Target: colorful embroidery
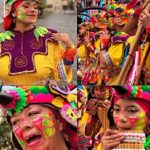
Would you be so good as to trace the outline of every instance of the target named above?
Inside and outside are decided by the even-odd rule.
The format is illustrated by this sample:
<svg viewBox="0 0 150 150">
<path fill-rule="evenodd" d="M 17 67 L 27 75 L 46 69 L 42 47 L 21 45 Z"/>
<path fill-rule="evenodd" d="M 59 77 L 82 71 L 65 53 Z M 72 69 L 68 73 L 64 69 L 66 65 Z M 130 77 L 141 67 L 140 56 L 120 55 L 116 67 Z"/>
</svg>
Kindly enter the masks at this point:
<svg viewBox="0 0 150 150">
<path fill-rule="evenodd" d="M 15 47 L 16 43 L 15 45 L 15 41 L 11 40 L 6 40 L 3 45 L 3 50 L 6 51 L 4 50 L 8 51 L 12 51 Z"/>
<path fill-rule="evenodd" d="M 48 53 L 47 46 L 46 48 L 45 41 L 49 39 L 51 37 L 48 35 L 46 36 L 45 34 L 39 35 L 39 39 L 37 41 L 34 34 L 34 30 L 36 30 L 36 28 L 34 28 L 30 31 L 28 31 L 22 34 L 22 33 L 15 31 L 15 37 L 14 34 L 8 31 L 5 32 L 1 34 L 0 42 L 1 41 L 5 41 L 3 42 L 2 43 L 2 47 L 1 56 L 8 55 L 10 56 L 10 70 L 9 74 L 12 75 L 21 74 L 19 73 L 35 72 L 36 70 L 34 62 L 34 57 L 36 54 L 47 55 Z M 40 37 L 41 36 L 43 37 Z M 9 40 L 6 40 L 7 39 Z"/>
<path fill-rule="evenodd" d="M 105 60 L 109 68 L 114 67 L 114 65 L 108 53 L 106 52 L 104 55 Z"/>
<path fill-rule="evenodd" d="M 64 66 L 63 61 L 64 60 L 60 60 L 60 62 L 57 67 L 58 71 L 58 73 L 60 80 L 64 81 L 68 80 L 67 79 Z"/>
<path fill-rule="evenodd" d="M 41 38 L 37 41 L 34 37 L 30 42 L 30 47 L 33 49 L 37 49 L 37 50 L 41 48 L 43 44 L 43 40 Z"/>
</svg>

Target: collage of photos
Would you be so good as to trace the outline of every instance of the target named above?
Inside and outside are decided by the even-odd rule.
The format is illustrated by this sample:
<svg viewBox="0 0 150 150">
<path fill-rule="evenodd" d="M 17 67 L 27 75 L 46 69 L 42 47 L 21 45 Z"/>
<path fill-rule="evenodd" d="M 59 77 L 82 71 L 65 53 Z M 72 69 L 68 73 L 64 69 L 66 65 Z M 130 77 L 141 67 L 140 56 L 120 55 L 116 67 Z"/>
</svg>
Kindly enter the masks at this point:
<svg viewBox="0 0 150 150">
<path fill-rule="evenodd" d="M 150 44 L 150 0 L 77 0 L 77 6 L 78 10 L 77 17 L 77 56 L 78 61 L 77 76 L 77 80 L 78 90 L 77 94 L 79 119 L 78 122 L 78 150 L 149 150 L 150 148 L 150 99 Z"/>
<path fill-rule="evenodd" d="M 0 150 L 150 150 L 150 0 L 0 0 Z"/>
</svg>

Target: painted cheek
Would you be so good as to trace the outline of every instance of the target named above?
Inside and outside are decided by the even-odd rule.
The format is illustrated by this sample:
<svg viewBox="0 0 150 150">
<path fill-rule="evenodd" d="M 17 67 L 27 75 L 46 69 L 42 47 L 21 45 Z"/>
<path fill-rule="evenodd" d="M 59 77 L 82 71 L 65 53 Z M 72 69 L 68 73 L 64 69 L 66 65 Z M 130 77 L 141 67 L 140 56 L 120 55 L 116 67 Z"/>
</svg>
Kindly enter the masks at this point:
<svg viewBox="0 0 150 150">
<path fill-rule="evenodd" d="M 46 137 L 47 138 L 52 136 L 56 134 L 56 132 L 57 128 L 55 127 L 56 121 L 51 117 L 50 112 L 49 114 L 42 116 L 33 120 L 33 122 L 32 122 L 37 129 L 38 127 L 38 131 L 39 130 L 43 133 L 44 137 Z"/>
<path fill-rule="evenodd" d="M 25 139 L 24 141 L 22 130 L 21 131 L 20 127 L 15 127 L 13 130 L 14 133 L 19 143 L 24 150 L 25 147 Z"/>
<path fill-rule="evenodd" d="M 42 131 L 42 122 L 43 118 L 41 117 L 40 117 L 33 119 L 33 121 L 32 122 L 35 127 L 39 129 L 38 130 Z"/>
<path fill-rule="evenodd" d="M 131 117 L 130 115 L 129 120 L 131 128 L 133 128 L 135 124 L 135 123 L 137 120 L 137 118 L 135 117 Z"/>
<path fill-rule="evenodd" d="M 42 122 L 43 131 L 44 137 L 48 138 L 49 137 L 54 136 L 56 133 L 56 126 L 55 128 L 56 121 L 53 119 L 48 118 L 50 117 L 44 117 L 44 118 Z"/>
<path fill-rule="evenodd" d="M 25 14 L 29 14 L 30 10 L 28 9 L 26 9 L 25 12 Z"/>
<path fill-rule="evenodd" d="M 119 121 L 119 116 L 114 116 L 114 120 L 117 125 Z"/>
<path fill-rule="evenodd" d="M 114 116 L 114 120 L 117 125 L 120 119 L 119 114 L 115 114 Z M 123 111 L 122 109 L 121 113 L 125 113 L 124 109 Z"/>
<path fill-rule="evenodd" d="M 22 8 L 21 7 L 18 11 L 18 15 L 17 13 L 18 19 L 23 20 L 26 18 L 26 13 L 24 9 Z"/>
<path fill-rule="evenodd" d="M 137 120 L 135 123 L 134 131 L 135 130 L 144 130 L 144 129 L 146 126 L 147 122 L 147 118 L 145 112 L 142 112 L 138 115 Z"/>
</svg>

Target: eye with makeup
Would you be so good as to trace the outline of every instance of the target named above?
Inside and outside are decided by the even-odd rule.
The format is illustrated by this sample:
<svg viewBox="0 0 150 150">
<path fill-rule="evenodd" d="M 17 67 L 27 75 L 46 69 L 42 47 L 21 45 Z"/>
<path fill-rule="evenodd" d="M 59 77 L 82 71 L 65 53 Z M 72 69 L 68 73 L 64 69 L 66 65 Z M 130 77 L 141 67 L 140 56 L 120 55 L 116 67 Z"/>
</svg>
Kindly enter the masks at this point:
<svg viewBox="0 0 150 150">
<path fill-rule="evenodd" d="M 120 108 L 116 107 L 114 107 L 113 110 L 114 113 L 118 114 L 120 112 Z"/>
<path fill-rule="evenodd" d="M 28 9 L 30 7 L 27 5 L 23 5 L 23 8 Z"/>
<path fill-rule="evenodd" d="M 21 6 L 25 9 L 29 9 L 30 8 L 30 4 L 26 3 L 25 4 Z M 38 5 L 37 4 L 33 4 L 32 6 L 34 9 L 38 9 Z"/>
<path fill-rule="evenodd" d="M 33 117 L 41 114 L 41 110 L 33 110 L 29 112 L 28 113 L 28 117 Z"/>
<path fill-rule="evenodd" d="M 128 108 L 127 111 L 129 114 L 133 115 L 137 113 L 138 112 L 140 111 L 136 108 Z"/>
</svg>

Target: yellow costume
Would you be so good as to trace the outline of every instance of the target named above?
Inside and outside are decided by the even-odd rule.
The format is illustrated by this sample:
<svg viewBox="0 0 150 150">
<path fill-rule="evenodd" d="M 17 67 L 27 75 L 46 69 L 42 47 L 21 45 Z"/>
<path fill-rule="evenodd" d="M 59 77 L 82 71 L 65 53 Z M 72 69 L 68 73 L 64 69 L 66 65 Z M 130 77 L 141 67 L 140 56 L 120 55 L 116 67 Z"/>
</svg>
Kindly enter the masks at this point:
<svg viewBox="0 0 150 150">
<path fill-rule="evenodd" d="M 40 37 L 41 41 L 37 41 L 35 39 L 33 31 L 31 31 L 32 37 L 27 46 L 26 42 L 28 42 L 28 39 L 24 39 L 22 42 L 23 44 L 21 49 L 23 52 L 26 51 L 32 51 L 32 49 L 35 49 L 40 47 L 40 42 L 41 42 L 43 47 L 41 47 L 41 50 L 44 46 L 44 52 L 34 52 L 31 60 L 27 57 L 25 61 L 22 58 L 22 54 L 20 54 L 20 48 L 16 48 L 15 50 L 15 46 L 17 47 L 17 45 L 18 39 L 20 40 L 22 38 L 17 38 L 17 34 L 19 33 L 14 33 L 13 32 L 14 36 L 9 39 L 4 40 L 6 41 L 1 42 L 0 55 L 0 69 L 1 67 L 0 76 L 0 80 L 5 84 L 11 84 L 26 85 L 45 84 L 45 81 L 47 81 L 51 78 L 57 81 L 62 80 L 60 75 L 63 75 L 65 80 L 66 79 L 69 83 L 71 81 L 72 77 L 72 72 L 71 68 L 68 72 L 66 72 L 65 67 L 63 60 L 63 56 L 64 50 L 60 43 L 54 43 L 53 41 L 49 40 L 49 37 L 45 38 L 46 37 Z M 28 70 L 30 66 L 29 62 L 27 61 L 32 61 L 33 69 Z M 27 67 L 20 71 L 19 69 L 22 67 L 24 65 L 28 64 L 28 68 Z M 16 62 L 18 63 L 17 65 L 20 65 L 18 71 L 16 71 Z M 11 72 L 11 68 L 13 68 L 13 66 L 15 71 Z M 15 55 L 15 56 L 13 56 L 16 51 L 19 53 Z M 19 57 L 16 56 L 21 55 L 17 61 L 15 60 Z M 23 35 L 26 34 L 30 34 L 28 33 L 23 33 Z M 31 38 L 27 36 L 27 37 L 23 36 L 26 38 Z M 13 42 L 17 44 L 15 45 L 13 45 Z M 13 57 L 14 57 L 15 63 L 13 61 Z M 28 54 L 28 52 L 27 52 L 25 58 Z M 7 52 L 5 50 L 6 48 Z M 16 35 L 16 40 L 15 38 Z M 25 55 L 24 53 L 23 56 Z M 13 64 L 12 66 L 10 65 Z"/>
</svg>

